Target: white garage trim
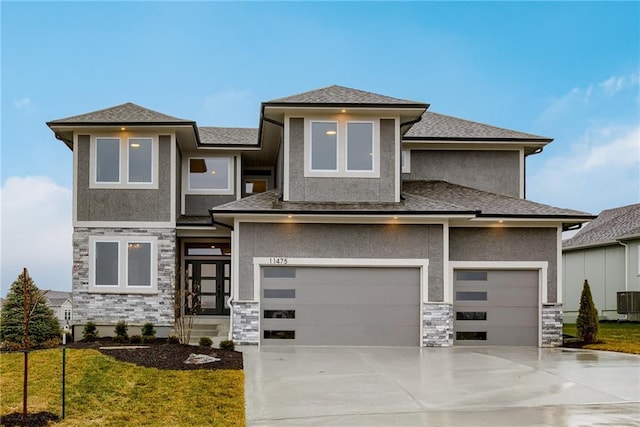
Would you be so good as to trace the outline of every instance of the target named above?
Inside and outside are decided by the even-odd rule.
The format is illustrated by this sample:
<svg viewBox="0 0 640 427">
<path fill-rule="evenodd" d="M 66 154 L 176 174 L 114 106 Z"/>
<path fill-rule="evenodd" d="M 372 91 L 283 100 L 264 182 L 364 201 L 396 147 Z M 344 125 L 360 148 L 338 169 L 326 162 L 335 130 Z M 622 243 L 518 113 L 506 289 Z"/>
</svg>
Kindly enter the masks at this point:
<svg viewBox="0 0 640 427">
<path fill-rule="evenodd" d="M 548 261 L 449 261 L 449 271 L 450 277 L 454 278 L 454 270 L 475 269 L 500 270 L 538 270 L 538 293 L 539 297 L 538 302 L 538 346 L 542 347 L 542 304 L 547 303 L 548 271 Z M 453 279 L 451 282 L 446 284 L 445 295 L 445 302 L 453 303 Z"/>
</svg>

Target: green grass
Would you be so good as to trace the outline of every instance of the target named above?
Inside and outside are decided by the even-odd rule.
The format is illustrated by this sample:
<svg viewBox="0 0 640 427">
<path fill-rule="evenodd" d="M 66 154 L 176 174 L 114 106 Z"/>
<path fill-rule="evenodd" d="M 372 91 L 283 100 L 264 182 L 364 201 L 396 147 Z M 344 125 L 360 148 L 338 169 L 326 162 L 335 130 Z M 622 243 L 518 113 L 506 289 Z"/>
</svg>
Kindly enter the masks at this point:
<svg viewBox="0 0 640 427">
<path fill-rule="evenodd" d="M 602 322 L 599 324 L 598 343 L 584 346 L 584 348 L 598 350 L 614 351 L 635 354 L 640 354 L 640 324 L 636 323 L 624 323 Z M 577 336 L 576 324 L 565 324 L 563 329 L 565 334 Z"/>
<path fill-rule="evenodd" d="M 66 419 L 59 426 L 87 426 L 91 425 L 110 426 L 136 425 L 145 426 L 245 426 L 244 401 L 244 373 L 237 370 L 216 370 L 173 371 L 142 367 L 117 361 L 94 350 L 67 349 L 66 388 Z M 29 412 L 47 411 L 61 415 L 61 373 L 62 351 L 58 349 L 33 351 L 29 356 L 29 389 L 28 408 Z M 22 411 L 23 353 L 2 353 L 0 357 L 0 413 L 5 414 Z"/>
</svg>

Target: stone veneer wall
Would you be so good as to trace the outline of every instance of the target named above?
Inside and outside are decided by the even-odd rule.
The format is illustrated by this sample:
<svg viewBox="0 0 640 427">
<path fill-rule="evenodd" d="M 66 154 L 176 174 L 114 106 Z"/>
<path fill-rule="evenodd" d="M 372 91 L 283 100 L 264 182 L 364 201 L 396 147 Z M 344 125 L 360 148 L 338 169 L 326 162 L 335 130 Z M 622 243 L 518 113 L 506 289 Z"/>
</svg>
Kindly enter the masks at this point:
<svg viewBox="0 0 640 427">
<path fill-rule="evenodd" d="M 259 344 L 260 339 L 259 334 L 259 303 L 255 302 L 232 302 L 232 329 L 233 327 L 232 338 L 236 344 Z"/>
<path fill-rule="evenodd" d="M 542 309 L 542 336 L 541 343 L 542 347 L 558 347 L 562 345 L 563 341 L 563 313 L 562 304 L 543 304 Z"/>
<path fill-rule="evenodd" d="M 424 303 L 422 308 L 423 318 L 423 330 L 422 345 L 425 347 L 449 347 L 453 345 L 453 305 L 445 303 Z"/>
<path fill-rule="evenodd" d="M 147 322 L 152 322 L 156 327 L 172 326 L 174 319 L 173 299 L 176 262 L 176 234 L 174 229 L 118 228 L 75 228 L 73 236 L 73 255 L 74 261 L 72 279 L 72 294 L 74 307 L 73 320 L 74 325 L 82 325 L 89 321 L 94 322 L 99 325 L 113 325 L 122 319 L 131 325 L 141 325 Z M 89 292 L 89 236 L 108 236 L 112 237 L 127 236 L 157 236 L 157 252 L 158 256 L 157 265 L 157 293 L 148 295 L 128 293 L 116 294 L 108 294 Z"/>
</svg>

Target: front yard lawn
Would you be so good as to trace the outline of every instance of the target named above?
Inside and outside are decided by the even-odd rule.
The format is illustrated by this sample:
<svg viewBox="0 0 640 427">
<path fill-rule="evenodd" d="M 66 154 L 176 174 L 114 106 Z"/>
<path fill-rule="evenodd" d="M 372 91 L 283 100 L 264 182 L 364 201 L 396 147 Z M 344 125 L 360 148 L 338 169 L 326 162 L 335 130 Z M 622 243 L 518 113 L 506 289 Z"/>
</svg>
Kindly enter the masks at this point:
<svg viewBox="0 0 640 427">
<path fill-rule="evenodd" d="M 111 426 L 135 425 L 184 426 L 204 425 L 213 426 L 245 426 L 244 401 L 244 375 L 242 370 L 203 370 L 181 371 L 146 368 L 118 361 L 93 349 L 67 349 L 66 377 L 66 418 L 56 426 L 86 426 L 90 425 Z M 32 351 L 29 355 L 29 390 L 28 409 L 30 413 L 45 411 L 61 414 L 61 371 L 62 349 Z M 22 410 L 23 353 L 0 353 L 0 414 L 5 415 Z"/>
<path fill-rule="evenodd" d="M 627 323 L 605 322 L 600 322 L 598 338 L 600 343 L 586 345 L 582 348 L 597 350 L 614 351 L 635 354 L 640 354 L 640 323 Z M 565 324 L 563 329 L 565 334 L 573 336 L 577 336 L 576 324 Z"/>
</svg>

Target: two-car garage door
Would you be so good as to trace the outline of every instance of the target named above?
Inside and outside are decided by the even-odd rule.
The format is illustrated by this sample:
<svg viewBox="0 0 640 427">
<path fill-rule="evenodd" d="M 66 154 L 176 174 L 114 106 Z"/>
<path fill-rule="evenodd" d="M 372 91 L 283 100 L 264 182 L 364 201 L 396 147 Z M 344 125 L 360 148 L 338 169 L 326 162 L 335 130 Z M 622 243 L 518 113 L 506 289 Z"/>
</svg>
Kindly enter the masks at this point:
<svg viewBox="0 0 640 427">
<path fill-rule="evenodd" d="M 269 345 L 415 346 L 419 346 L 420 328 L 420 269 L 395 267 L 306 267 L 279 266 L 261 268 L 261 344 Z"/>
</svg>

